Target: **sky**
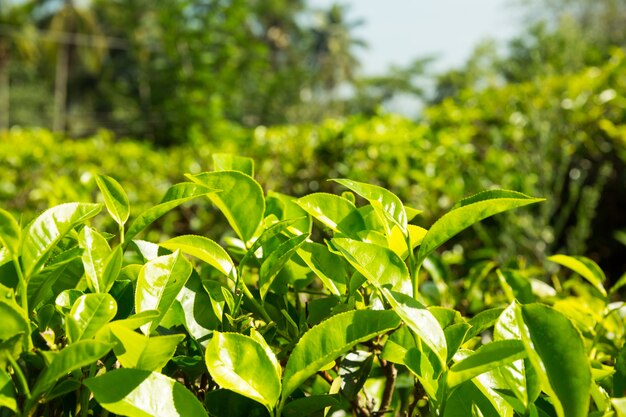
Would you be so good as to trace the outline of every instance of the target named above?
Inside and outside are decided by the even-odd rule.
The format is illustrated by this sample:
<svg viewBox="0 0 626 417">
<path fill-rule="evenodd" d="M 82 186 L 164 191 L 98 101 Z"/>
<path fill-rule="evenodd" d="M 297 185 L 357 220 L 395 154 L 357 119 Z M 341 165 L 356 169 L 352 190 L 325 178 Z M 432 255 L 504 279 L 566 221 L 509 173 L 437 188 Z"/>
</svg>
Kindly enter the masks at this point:
<svg viewBox="0 0 626 417">
<path fill-rule="evenodd" d="M 438 57 L 433 69 L 443 70 L 462 65 L 469 56 L 475 46 L 482 40 L 491 38 L 503 44 L 521 31 L 521 25 L 519 9 L 511 4 L 513 0 L 309 0 L 309 5 L 314 8 L 326 8 L 335 3 L 348 5 L 348 22 L 362 19 L 366 22 L 354 33 L 369 44 L 368 48 L 357 52 L 363 65 L 362 73 L 366 75 L 382 74 L 391 65 L 406 65 L 416 58 L 433 55 Z"/>
</svg>

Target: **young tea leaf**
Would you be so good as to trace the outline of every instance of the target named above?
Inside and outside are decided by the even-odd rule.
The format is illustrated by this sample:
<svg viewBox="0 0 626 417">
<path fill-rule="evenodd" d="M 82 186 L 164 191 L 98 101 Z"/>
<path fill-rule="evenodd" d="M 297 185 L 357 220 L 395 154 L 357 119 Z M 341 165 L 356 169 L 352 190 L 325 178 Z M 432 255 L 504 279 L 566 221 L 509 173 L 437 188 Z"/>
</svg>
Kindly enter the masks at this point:
<svg viewBox="0 0 626 417">
<path fill-rule="evenodd" d="M 67 234 L 72 229 L 86 220 L 96 215 L 102 208 L 102 204 L 72 203 L 61 204 L 47 210 L 34 220 L 26 229 L 22 244 L 22 264 L 24 269 L 24 273 L 27 278 L 39 271 L 47 259 L 49 254 L 61 238 Z"/>
<path fill-rule="evenodd" d="M 603 284 L 606 279 L 603 271 L 595 262 L 588 258 L 581 256 L 570 256 L 559 254 L 548 257 L 547 259 L 551 261 L 566 267 L 577 273 L 589 282 L 606 298 L 607 294 Z"/>
<path fill-rule="evenodd" d="M 107 260 L 111 253 L 111 250 L 107 241 L 99 232 L 86 225 L 80 232 L 78 241 L 79 245 L 83 250 L 82 260 L 85 272 L 85 276 L 88 284 L 92 292 L 105 292 L 105 286 L 103 282 L 103 275 Z"/>
<path fill-rule="evenodd" d="M 122 187 L 114 178 L 104 175 L 96 175 L 96 182 L 98 187 L 102 193 L 107 210 L 111 216 L 120 226 L 125 224 L 128 219 L 130 212 L 130 204 L 127 195 Z"/>
<path fill-rule="evenodd" d="M 124 237 L 125 245 L 128 245 L 131 240 L 151 224 L 165 214 L 176 207 L 195 198 L 213 193 L 218 190 L 198 184 L 184 182 L 172 186 L 167 192 L 161 203 L 144 211 L 130 224 L 129 228 Z"/>
<path fill-rule="evenodd" d="M 524 345 L 520 340 L 503 340 L 489 343 L 484 345 L 464 359 L 454 364 L 450 369 L 447 376 L 447 382 L 449 387 L 453 387 L 458 385 L 481 374 L 526 356 Z"/>
<path fill-rule="evenodd" d="M 375 210 L 381 213 L 383 217 L 398 225 L 405 235 L 407 232 L 407 215 L 404 206 L 399 198 L 390 191 L 382 187 L 365 183 L 344 179 L 334 179 L 333 181 L 340 183 L 367 200 L 371 203 Z"/>
<path fill-rule="evenodd" d="M 87 294 L 83 295 L 76 300 L 66 318 L 66 333 L 70 343 L 74 343 L 78 341 L 92 338 L 103 327 L 114 318 L 117 312 L 117 304 L 115 300 L 111 295 L 104 293 L 98 294 Z"/>
<path fill-rule="evenodd" d="M 174 253 L 156 258 L 143 266 L 137 279 L 137 285 L 135 295 L 135 309 L 138 314 L 146 310 L 158 310 L 160 314 L 158 318 L 152 321 L 150 325 L 142 325 L 142 331 L 146 334 L 155 330 L 158 325 L 174 302 L 179 292 L 184 286 L 192 272 L 192 266 L 184 257 L 178 249 Z"/>
<path fill-rule="evenodd" d="M 220 190 L 219 193 L 209 195 L 210 199 L 222 212 L 237 235 L 246 243 L 250 241 L 261 224 L 265 210 L 265 203 L 263 191 L 260 185 L 250 176 L 238 171 L 220 171 L 218 172 L 207 172 L 195 175 L 186 175 L 190 180 L 208 187 Z"/>
<path fill-rule="evenodd" d="M 310 377 L 325 365 L 350 350 L 353 346 L 398 327 L 400 323 L 400 319 L 397 314 L 392 311 L 356 310 L 336 315 L 313 327 L 301 337 L 288 360 L 284 373 L 282 398 L 281 403 L 285 402 L 289 395 Z"/>
<path fill-rule="evenodd" d="M 462 200 L 450 211 L 436 221 L 423 238 L 418 254 L 418 262 L 420 263 L 437 248 L 457 234 L 473 224 L 493 215 L 509 210 L 545 200 L 531 197 L 518 192 L 503 190 L 492 190 L 482 192 Z"/>
<path fill-rule="evenodd" d="M 113 323 L 110 327 L 112 333 L 119 342 L 113 349 L 119 361 L 123 367 L 160 372 L 174 354 L 178 345 L 184 340 L 185 336 L 180 334 L 172 335 L 147 337 L 132 330 L 125 326 Z"/>
<path fill-rule="evenodd" d="M 343 233 L 348 236 L 356 238 L 357 233 L 366 229 L 365 223 L 363 218 L 354 204 L 344 198 L 335 195 L 323 193 L 314 193 L 306 196 L 294 201 L 298 205 L 313 217 L 334 231 Z"/>
<path fill-rule="evenodd" d="M 592 383 L 590 366 L 581 336 L 572 323 L 561 313 L 545 305 L 539 304 L 529 304 L 520 306 L 523 323 L 527 328 L 531 340 L 522 331 L 522 336 L 529 357 L 539 375 L 544 390 L 548 389 L 554 393 L 553 402 L 559 417 L 582 417 L 587 416 L 590 399 L 591 381 Z"/>
<path fill-rule="evenodd" d="M 158 244 L 161 246 L 172 251 L 179 249 L 184 253 L 195 257 L 207 263 L 215 268 L 227 277 L 232 274 L 236 274 L 236 270 L 233 261 L 226 251 L 218 244 L 212 240 L 202 236 L 192 235 L 182 235 Z"/>
<path fill-rule="evenodd" d="M 223 333 L 215 332 L 206 350 L 205 357 L 207 368 L 215 382 L 222 387 L 252 399 L 266 406 L 271 411 L 277 404 L 281 392 L 280 371 L 274 366 L 277 361 L 273 354 L 260 343 L 252 337 L 234 333 Z"/>
<path fill-rule="evenodd" d="M 259 273 L 259 287 L 261 298 L 264 299 L 272 284 L 274 279 L 296 251 L 307 239 L 308 235 L 303 234 L 291 238 L 279 246 L 273 251 L 269 255 L 262 264 Z"/>
<path fill-rule="evenodd" d="M 204 408 L 197 398 L 181 384 L 170 378 L 159 373 L 136 369 L 116 369 L 99 376 L 85 380 L 85 384 L 92 392 L 96 400 L 104 409 L 116 414 L 132 417 L 145 417 L 149 416 L 170 417 L 208 417 Z"/>
<path fill-rule="evenodd" d="M 3 209 L 0 209 L 0 243 L 15 257 L 19 256 L 21 234 L 21 230 L 19 225 L 15 219 L 10 213 Z"/>
</svg>

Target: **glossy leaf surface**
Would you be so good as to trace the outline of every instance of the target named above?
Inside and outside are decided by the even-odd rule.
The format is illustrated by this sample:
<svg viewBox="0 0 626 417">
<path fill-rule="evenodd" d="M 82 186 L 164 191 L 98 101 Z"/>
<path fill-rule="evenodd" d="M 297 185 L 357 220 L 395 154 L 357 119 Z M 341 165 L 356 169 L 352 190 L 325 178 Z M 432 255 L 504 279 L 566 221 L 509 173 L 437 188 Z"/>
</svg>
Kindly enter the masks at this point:
<svg viewBox="0 0 626 417">
<path fill-rule="evenodd" d="M 141 327 L 144 333 L 152 332 L 158 325 L 174 302 L 178 294 L 187 281 L 192 271 L 192 266 L 184 257 L 179 250 L 169 255 L 158 257 L 144 265 L 141 270 L 137 279 L 137 286 L 135 296 L 135 310 L 138 313 L 148 310 L 158 310 L 160 314 L 149 326 L 145 325 Z"/>
<path fill-rule="evenodd" d="M 225 275 L 230 277 L 231 273 L 235 274 L 235 267 L 231 258 L 225 250 L 218 244 L 212 240 L 202 236 L 194 235 L 183 235 L 168 240 L 164 242 L 159 243 L 159 245 L 172 251 L 179 249 L 184 253 L 195 257 L 203 261 L 212 266 Z"/>
<path fill-rule="evenodd" d="M 19 256 L 21 233 L 21 228 L 13 216 L 5 210 L 0 208 L 0 243 L 9 250 L 10 253 L 14 256 Z"/>
<path fill-rule="evenodd" d="M 361 215 L 354 204 L 343 198 L 335 195 L 323 193 L 315 193 L 302 197 L 294 202 L 298 205 L 313 217 L 334 231 L 343 233 L 349 236 L 356 237 L 357 232 L 365 230 L 365 223 Z"/>
<path fill-rule="evenodd" d="M 251 177 L 254 177 L 254 159 L 237 155 L 222 153 L 213 153 L 212 158 L 215 171 L 239 171 Z"/>
<path fill-rule="evenodd" d="M 365 341 L 395 328 L 401 323 L 397 314 L 391 311 L 357 310 L 336 315 L 312 328 L 302 336 L 294 348 L 285 368 L 283 383 L 283 401 L 307 379 L 328 363 L 346 352 L 358 343 Z"/>
<path fill-rule="evenodd" d="M 162 201 L 157 205 L 148 209 L 140 214 L 130 225 L 128 230 L 125 235 L 124 240 L 126 245 L 138 234 L 147 228 L 151 224 L 165 214 L 176 207 L 195 198 L 215 192 L 217 190 L 198 184 L 185 182 L 173 185 L 167 192 Z"/>
<path fill-rule="evenodd" d="M 335 238 L 331 240 L 331 245 L 336 248 L 357 271 L 367 278 L 369 282 L 377 287 L 389 287 L 395 290 L 407 292 L 411 293 L 412 285 L 408 270 L 402 259 L 391 250 L 375 244 L 362 242 L 345 238 Z"/>
<path fill-rule="evenodd" d="M 122 366 L 126 368 L 132 368 L 150 371 L 160 371 L 173 356 L 177 347 L 184 339 L 185 335 L 172 335 L 148 337 L 138 333 L 122 325 L 117 324 L 110 327 L 113 334 L 119 342 L 113 349 Z"/>
<path fill-rule="evenodd" d="M 38 271 L 43 265 L 47 259 L 50 252 L 61 238 L 77 225 L 94 216 L 101 210 L 102 205 L 98 204 L 76 203 L 68 203 L 56 206 L 47 210 L 38 217 L 29 225 L 24 234 L 22 246 L 22 263 L 24 270 L 24 274 L 28 277 Z"/>
<path fill-rule="evenodd" d="M 113 345 L 93 340 L 82 340 L 67 346 L 53 356 L 50 364 L 40 375 L 32 391 L 32 397 L 35 399 L 52 387 L 60 379 L 69 373 L 95 362 L 111 350 Z"/>
<path fill-rule="evenodd" d="M 340 183 L 367 200 L 374 206 L 375 210 L 382 211 L 383 216 L 390 220 L 401 228 L 405 234 L 407 231 L 407 215 L 404 206 L 399 198 L 390 191 L 382 187 L 365 183 L 344 179 L 336 179 L 332 181 Z"/>
<path fill-rule="evenodd" d="M 110 294 L 87 294 L 83 295 L 76 300 L 66 318 L 67 336 L 71 343 L 86 339 L 92 338 L 103 327 L 114 318 L 117 312 L 117 304 L 114 298 Z"/>
<path fill-rule="evenodd" d="M 603 296 L 608 296 L 603 284 L 606 278 L 602 270 L 595 262 L 588 258 L 581 256 L 570 256 L 559 254 L 548 257 L 548 260 L 564 266 L 572 270 L 581 276 L 593 285 Z"/>
<path fill-rule="evenodd" d="M 453 365 L 448 373 L 447 381 L 449 386 L 453 387 L 483 373 L 527 356 L 524 345 L 520 340 L 503 340 L 489 343 L 482 346 L 473 353 Z"/>
<path fill-rule="evenodd" d="M 188 177 L 193 181 L 208 187 L 221 190 L 217 193 L 208 195 L 212 202 L 220 209 L 235 232 L 245 242 L 250 241 L 261 224 L 265 210 L 264 194 L 260 185 L 250 176 L 238 171 L 221 171 L 203 173 Z"/>
<path fill-rule="evenodd" d="M 530 304 L 521 306 L 523 321 L 527 328 L 532 342 L 533 350 L 528 352 L 531 361 L 536 357 L 540 358 L 541 364 L 533 363 L 543 382 L 547 382 L 556 395 L 555 406 L 560 417 L 582 417 L 587 415 L 590 399 L 591 371 L 583 343 L 579 333 L 570 321 L 562 314 L 547 306 L 539 304 Z"/>
<path fill-rule="evenodd" d="M 84 383 L 93 393 L 96 400 L 102 407 L 110 412 L 124 416 L 137 417 L 157 416 L 162 417 L 209 417 L 202 405 L 191 392 L 187 390 L 184 386 L 172 379 L 159 373 L 135 369 L 117 369 L 96 377 L 87 379 Z"/>
<path fill-rule="evenodd" d="M 259 286 L 261 298 L 264 299 L 272 284 L 275 277 L 285 265 L 301 245 L 305 242 L 309 235 L 302 234 L 289 239 L 272 251 L 262 264 L 259 273 Z"/>
<path fill-rule="evenodd" d="M 504 190 L 490 190 L 475 195 L 462 200 L 450 211 L 437 220 L 431 227 L 423 239 L 418 254 L 418 261 L 421 262 L 431 253 L 441 245 L 460 232 L 473 224 L 493 215 L 509 210 L 542 201 L 543 199 L 530 197 L 517 192 Z"/>
<path fill-rule="evenodd" d="M 103 275 L 111 250 L 108 243 L 104 237 L 94 229 L 90 228 L 89 226 L 85 226 L 79 234 L 79 245 L 83 250 L 82 260 L 86 278 L 92 292 L 105 292 L 105 285 L 103 281 Z"/>
<path fill-rule="evenodd" d="M 113 219 L 120 225 L 125 224 L 129 217 L 130 213 L 130 204 L 126 193 L 122 187 L 114 178 L 104 175 L 96 175 L 96 182 L 99 188 L 102 193 L 107 210 Z"/>
<path fill-rule="evenodd" d="M 273 354 L 254 338 L 240 334 L 232 333 L 220 333 L 216 332 L 207 347 L 205 357 L 207 368 L 212 377 L 218 385 L 252 399 L 263 404 L 271 411 L 277 403 L 281 392 L 280 371 L 274 366 L 277 362 Z"/>
</svg>

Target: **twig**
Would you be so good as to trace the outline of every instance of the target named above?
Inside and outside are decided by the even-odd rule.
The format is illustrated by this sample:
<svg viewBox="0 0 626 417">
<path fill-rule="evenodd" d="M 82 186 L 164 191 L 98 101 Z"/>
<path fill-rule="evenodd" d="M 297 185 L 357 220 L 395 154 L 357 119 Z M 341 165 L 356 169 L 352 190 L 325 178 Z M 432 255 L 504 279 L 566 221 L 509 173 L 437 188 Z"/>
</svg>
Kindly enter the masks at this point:
<svg viewBox="0 0 626 417">
<path fill-rule="evenodd" d="M 383 415 L 393 411 L 393 410 L 389 408 L 391 404 L 394 392 L 397 375 L 397 370 L 392 362 L 387 361 L 379 358 L 380 363 L 386 378 L 385 386 L 382 397 L 381 403 L 378 411 L 372 413 L 372 416 L 383 416 Z"/>
</svg>

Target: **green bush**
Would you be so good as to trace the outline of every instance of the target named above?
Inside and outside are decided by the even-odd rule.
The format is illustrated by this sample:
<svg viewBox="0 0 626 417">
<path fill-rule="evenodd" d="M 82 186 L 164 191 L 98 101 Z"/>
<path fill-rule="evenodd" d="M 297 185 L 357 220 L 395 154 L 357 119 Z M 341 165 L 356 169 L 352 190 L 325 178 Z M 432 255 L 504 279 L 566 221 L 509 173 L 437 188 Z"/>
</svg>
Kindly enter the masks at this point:
<svg viewBox="0 0 626 417">
<path fill-rule="evenodd" d="M 170 186 L 161 202 L 132 216 L 127 193 L 113 177 L 95 175 L 104 204 L 66 203 L 49 208 L 24 227 L 7 210 L 0 210 L 0 322 L 0 415 L 86 415 L 233 416 L 380 415 L 503 416 L 554 415 L 560 417 L 623 414 L 626 382 L 624 304 L 611 301 L 626 277 L 607 291 L 603 271 L 590 259 L 557 254 L 548 259 L 575 272 L 551 276 L 555 286 L 545 284 L 549 274 L 538 267 L 507 268 L 492 261 L 476 265 L 468 277 L 441 276 L 432 255 L 448 240 L 470 226 L 495 214 L 543 201 L 514 191 L 490 190 L 463 199 L 426 229 L 412 223 L 421 214 L 385 188 L 349 180 L 335 180 L 343 194 L 313 193 L 297 198 L 264 189 L 253 178 L 252 159 L 216 154 L 213 171 L 186 175 L 188 181 Z M 207 225 L 208 235 L 185 234 L 152 241 L 140 239 L 161 216 L 193 202 L 203 209 L 209 202 L 220 211 L 220 225 Z M 104 206 L 117 232 L 109 234 L 91 226 L 99 223 Z"/>
</svg>

